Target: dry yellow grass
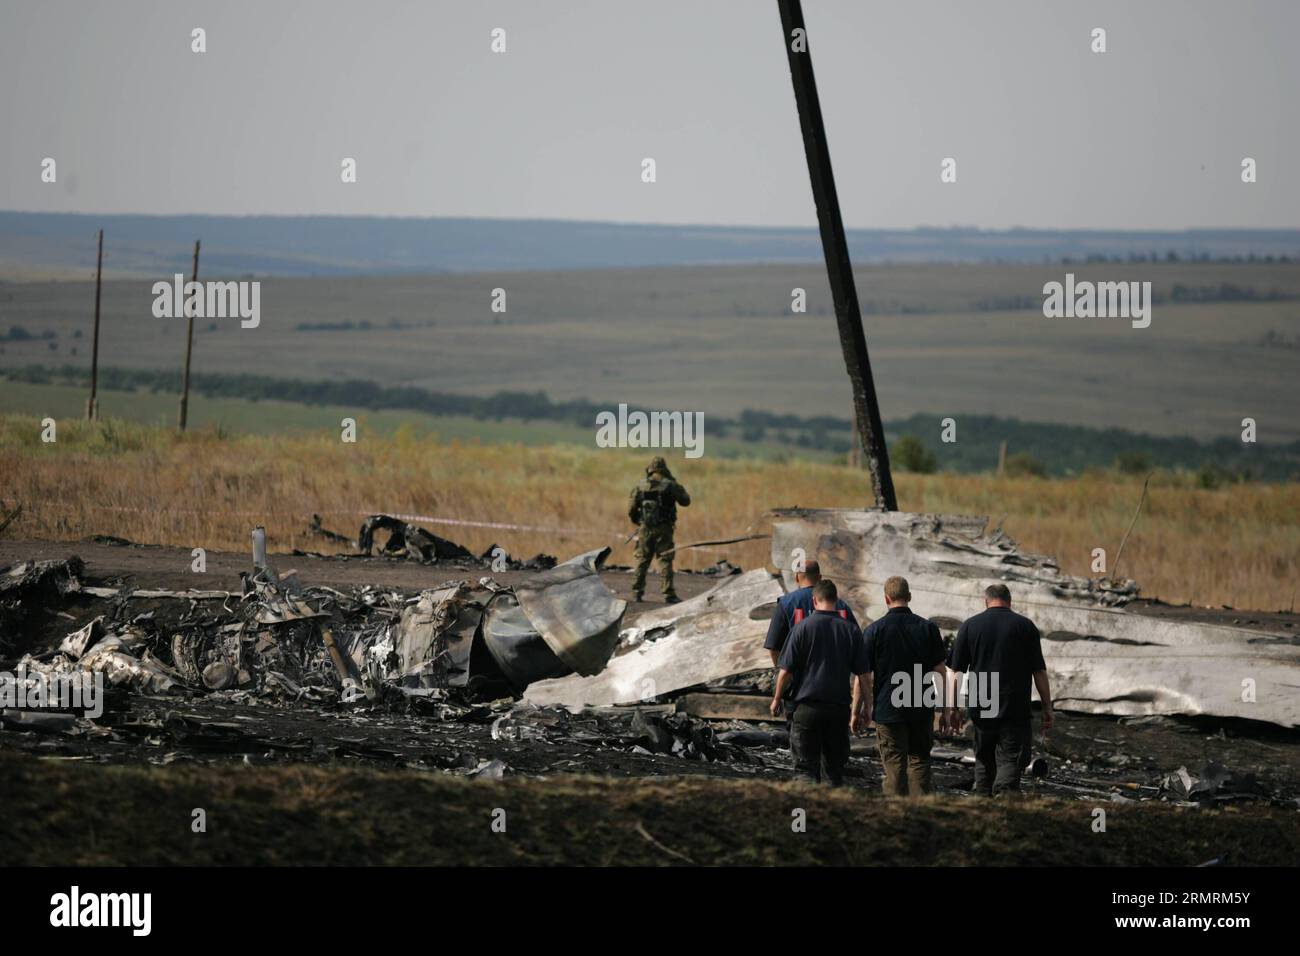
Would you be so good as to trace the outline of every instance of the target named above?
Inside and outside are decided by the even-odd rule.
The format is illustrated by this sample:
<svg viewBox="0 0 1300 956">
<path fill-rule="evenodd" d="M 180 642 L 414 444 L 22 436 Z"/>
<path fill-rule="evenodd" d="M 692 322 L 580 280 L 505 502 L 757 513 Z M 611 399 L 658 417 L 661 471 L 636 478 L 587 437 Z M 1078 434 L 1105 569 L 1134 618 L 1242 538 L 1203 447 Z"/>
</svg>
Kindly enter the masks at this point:
<svg viewBox="0 0 1300 956">
<path fill-rule="evenodd" d="M 430 529 L 479 551 L 496 542 L 518 557 L 545 551 L 561 557 L 604 544 L 615 545 L 614 562 L 630 563 L 626 495 L 641 475 L 645 453 L 564 445 L 539 448 L 435 442 L 406 429 L 389 438 L 363 438 L 353 445 L 340 442 L 337 435 L 222 436 L 208 430 L 185 434 L 116 422 L 59 424 L 58 442 L 44 445 L 30 416 L 0 418 L 0 499 L 26 509 L 7 536 L 69 540 L 100 533 L 151 543 L 245 550 L 250 527 L 264 523 L 275 549 L 333 550 L 306 532 L 311 513 L 320 513 L 328 527 L 354 536 L 363 514 L 377 511 L 579 530 L 547 533 L 429 523 Z M 1271 610 L 1293 608 L 1300 574 L 1300 485 L 1247 484 L 1215 491 L 1196 489 L 1184 475 L 1157 475 L 1119 571 L 1139 581 L 1145 595 L 1178 602 Z M 1092 548 L 1105 547 L 1112 560 L 1140 494 L 1141 480 L 1104 473 L 1070 480 L 1000 479 L 991 476 L 898 475 L 900 508 L 988 515 L 1029 550 L 1055 555 L 1066 572 L 1088 576 Z M 678 544 L 765 530 L 760 516 L 775 506 L 858 506 L 868 499 L 865 474 L 834 465 L 703 459 L 674 466 L 695 500 L 679 517 Z M 722 556 L 748 568 L 768 561 L 767 541 L 685 552 L 680 565 L 699 568 Z"/>
</svg>

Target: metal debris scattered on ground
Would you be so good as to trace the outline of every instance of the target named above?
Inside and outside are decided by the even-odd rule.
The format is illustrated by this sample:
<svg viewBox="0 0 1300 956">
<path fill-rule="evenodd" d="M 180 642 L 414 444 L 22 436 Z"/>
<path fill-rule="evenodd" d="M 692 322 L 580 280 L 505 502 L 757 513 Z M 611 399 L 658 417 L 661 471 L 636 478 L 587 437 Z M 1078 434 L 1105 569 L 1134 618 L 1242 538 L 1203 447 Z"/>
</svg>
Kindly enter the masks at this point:
<svg viewBox="0 0 1300 956">
<path fill-rule="evenodd" d="M 346 546 L 362 556 L 370 556 L 376 549 L 376 533 L 386 532 L 388 536 L 378 550 L 381 555 L 403 555 L 408 559 L 427 564 L 453 562 L 461 565 L 476 564 L 499 572 L 507 570 L 546 570 L 556 565 L 556 558 L 545 553 L 526 560 L 518 560 L 494 543 L 478 556 L 459 544 L 397 517 L 385 514 L 375 514 L 365 519 L 355 540 L 325 528 L 319 515 L 313 515 L 307 532 L 336 544 Z"/>
<path fill-rule="evenodd" d="M 188 602 L 180 617 L 163 625 L 154 614 L 131 615 L 131 590 L 94 589 L 109 600 L 109 609 L 65 637 L 53 652 L 22 655 L 17 665 L 34 680 L 85 672 L 101 672 L 108 684 L 150 695 L 217 693 L 295 701 L 403 700 L 433 712 L 458 702 L 517 696 L 534 680 L 601 670 L 616 643 L 626 603 L 613 596 L 598 575 L 607 550 L 586 553 L 535 576 L 518 590 L 496 584 L 491 578 L 451 581 L 413 597 L 365 586 L 346 594 L 329 587 L 303 587 L 292 572 L 281 577 L 267 567 L 245 576 L 243 592 L 148 592 Z M 19 619 L 80 588 L 79 561 L 22 564 L 4 573 L 4 591 L 9 616 Z"/>
<path fill-rule="evenodd" d="M 1236 775 L 1225 766 L 1213 761 L 1208 761 L 1193 775 L 1185 765 L 1166 776 L 1161 787 L 1175 798 L 1203 804 L 1267 798 L 1268 792 L 1252 774 Z"/>
<path fill-rule="evenodd" d="M 80 589 L 80 579 L 85 567 L 79 558 L 73 557 L 65 560 L 28 561 L 15 564 L 0 572 L 0 654 L 9 654 L 18 649 L 19 635 L 30 632 L 51 609 L 59 606 L 64 596 Z"/>
<path fill-rule="evenodd" d="M 743 573 L 720 561 L 713 588 L 680 604 L 646 608 L 625 625 L 626 606 L 600 577 L 608 549 L 553 563 L 508 587 L 484 572 L 503 557 L 498 547 L 477 558 L 401 522 L 371 520 L 369 531 L 389 531 L 388 550 L 452 572 L 443 582 L 415 593 L 365 584 L 341 590 L 302 582 L 296 572 L 277 573 L 260 546 L 252 570 L 233 591 L 149 589 L 84 583 L 80 560 L 25 562 L 0 570 L 0 670 L 21 667 L 28 681 L 97 672 L 108 686 L 103 716 L 16 709 L 0 702 L 1 744 L 61 759 L 175 761 L 352 761 L 489 778 L 521 774 L 791 776 L 787 733 L 767 712 L 773 677 L 762 639 L 775 603 L 792 582 L 764 569 Z M 1105 707 L 1114 717 L 1068 714 L 1032 757 L 1025 780 L 1029 791 L 1087 800 L 1160 800 L 1198 808 L 1251 799 L 1295 810 L 1300 789 L 1296 742 L 1286 727 L 1295 702 L 1273 702 L 1250 713 L 1283 727 L 1204 722 L 1213 678 L 1236 679 L 1230 663 L 1246 659 L 1272 682 L 1294 669 L 1295 643 L 1216 624 L 1128 611 L 1137 589 L 1065 577 L 1051 562 L 1020 553 L 999 531 L 987 536 L 970 519 L 856 512 L 794 512 L 774 523 L 774 550 L 802 546 L 870 617 L 879 614 L 877 577 L 900 570 L 911 578 L 916 600 L 949 636 L 990 578 L 1011 581 L 1044 630 L 1049 669 L 1068 699 L 1146 677 L 1148 692 L 1123 692 Z M 974 756 L 963 738 L 941 738 L 934 752 L 936 786 L 956 794 L 972 789 Z M 854 739 L 849 780 L 873 787 L 881 776 L 873 738 Z M 1167 688 L 1181 674 L 1189 691 L 1178 699 Z"/>
<path fill-rule="evenodd" d="M 631 704 L 735 675 L 770 667 L 769 653 L 762 645 L 772 610 L 784 592 L 778 579 L 765 570 L 760 569 L 725 578 L 705 594 L 641 614 L 620 640 L 620 652 L 601 673 L 591 677 L 576 676 L 540 682 L 528 688 L 526 699 L 537 704 L 594 705 Z"/>
</svg>

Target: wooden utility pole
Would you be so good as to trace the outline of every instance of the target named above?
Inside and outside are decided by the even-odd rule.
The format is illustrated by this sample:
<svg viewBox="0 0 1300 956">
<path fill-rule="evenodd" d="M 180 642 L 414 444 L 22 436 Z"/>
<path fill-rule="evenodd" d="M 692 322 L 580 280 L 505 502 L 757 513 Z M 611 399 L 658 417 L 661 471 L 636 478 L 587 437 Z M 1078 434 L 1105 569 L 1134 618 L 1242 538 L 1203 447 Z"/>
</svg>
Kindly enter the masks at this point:
<svg viewBox="0 0 1300 956">
<path fill-rule="evenodd" d="M 187 306 L 186 310 L 188 318 L 187 325 L 187 340 L 184 365 L 182 389 L 179 405 L 179 411 L 178 422 L 180 431 L 185 431 L 187 424 L 188 396 L 190 384 L 190 377 L 194 320 L 194 309 Z M 193 254 L 192 277 L 191 282 L 197 282 L 197 276 L 200 248 L 200 241 L 196 240 Z M 182 296 L 182 302 L 187 297 Z"/>
<path fill-rule="evenodd" d="M 97 372 L 101 299 L 103 236 L 102 228 L 98 233 L 98 243 L 94 319 L 92 343 L 92 360 L 90 394 L 87 402 L 86 411 L 87 420 L 95 420 L 97 416 Z"/>
<path fill-rule="evenodd" d="M 860 431 L 856 409 L 855 406 L 853 416 L 851 442 L 848 459 L 849 467 L 855 470 L 860 470 L 862 467 L 862 448 L 859 437 Z"/>
<path fill-rule="evenodd" d="M 818 97 L 805 24 L 799 0 L 778 0 L 786 49 L 799 116 L 843 354 L 853 391 L 858 437 L 864 451 L 877 509 L 897 511 L 897 503 L 851 265 L 835 187 L 826 135 Z"/>
<path fill-rule="evenodd" d="M 1005 476 L 1006 470 L 1006 464 L 1008 445 L 1007 440 L 1002 440 L 999 447 L 999 454 L 997 470 L 997 475 L 1001 477 Z"/>
</svg>

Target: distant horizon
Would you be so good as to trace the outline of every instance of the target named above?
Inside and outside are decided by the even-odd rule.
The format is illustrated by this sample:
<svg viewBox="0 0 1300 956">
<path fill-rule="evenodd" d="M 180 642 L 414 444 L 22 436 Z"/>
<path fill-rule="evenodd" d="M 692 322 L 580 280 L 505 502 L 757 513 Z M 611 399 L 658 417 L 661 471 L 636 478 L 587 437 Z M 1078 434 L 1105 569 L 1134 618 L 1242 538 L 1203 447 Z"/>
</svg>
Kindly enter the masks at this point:
<svg viewBox="0 0 1300 956">
<path fill-rule="evenodd" d="M 100 228 L 105 232 L 105 274 L 111 277 L 168 275 L 188 270 L 195 240 L 202 241 L 201 265 L 206 275 L 274 276 L 377 275 L 514 272 L 825 263 L 817 227 L 671 224 L 601 220 L 344 214 L 266 215 L 163 214 L 0 211 L 0 275 L 16 280 L 84 274 L 95 266 L 95 235 Z M 1236 227 L 1172 230 L 1042 229 L 1022 226 L 999 229 L 955 225 L 845 230 L 852 262 L 858 266 L 940 264 L 1189 261 L 1300 261 L 1300 229 Z"/>
<path fill-rule="evenodd" d="M 237 220 L 270 219 L 280 220 L 335 219 L 417 222 L 471 222 L 528 223 L 614 226 L 653 229 L 726 230 L 764 232 L 819 232 L 818 225 L 780 224 L 776 225 L 729 222 L 666 222 L 643 220 L 572 217 L 475 215 L 411 215 L 357 212 L 324 212 L 302 213 L 271 212 L 231 213 L 197 211 L 177 212 L 107 212 L 2 208 L 0 215 L 56 217 L 160 219 L 222 219 Z M 924 223 L 906 226 L 844 226 L 847 233 L 957 232 L 998 234 L 1017 233 L 1118 235 L 1174 235 L 1229 232 L 1268 234 L 1300 233 L 1300 226 L 1194 225 L 1179 227 L 1055 227 L 1014 225 L 1002 227 L 955 223 L 945 225 Z"/>
</svg>

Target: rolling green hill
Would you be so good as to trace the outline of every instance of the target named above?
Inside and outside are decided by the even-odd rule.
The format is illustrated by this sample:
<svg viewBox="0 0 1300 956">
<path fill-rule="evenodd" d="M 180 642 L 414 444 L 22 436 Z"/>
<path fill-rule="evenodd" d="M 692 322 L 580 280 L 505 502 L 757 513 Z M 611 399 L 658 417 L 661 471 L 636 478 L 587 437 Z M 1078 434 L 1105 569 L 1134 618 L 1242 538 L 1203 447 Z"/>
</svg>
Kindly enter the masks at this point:
<svg viewBox="0 0 1300 956">
<path fill-rule="evenodd" d="M 387 435 L 405 426 L 447 441 L 515 442 L 527 445 L 594 444 L 596 414 L 608 406 L 590 402 L 554 402 L 541 392 L 500 393 L 482 397 L 431 392 L 412 388 L 385 388 L 361 381 L 311 382 L 261 377 L 200 374 L 192 379 L 191 424 L 256 434 L 337 429 L 343 417 L 354 417 L 365 427 Z M 1103 430 L 966 415 L 956 422 L 955 441 L 943 442 L 944 423 L 937 415 L 920 414 L 885 424 L 891 444 L 906 436 L 919 440 L 932 457 L 932 470 L 974 473 L 994 470 L 1002 441 L 1008 442 L 1013 466 L 1061 476 L 1112 466 L 1134 474 L 1159 468 L 1200 471 L 1203 483 L 1215 485 L 1238 478 L 1290 480 L 1300 476 L 1300 440 L 1288 446 L 1248 444 L 1230 438 L 1207 444 L 1185 437 L 1157 437 L 1116 429 Z M 851 421 L 830 416 L 807 417 L 747 410 L 737 417 L 705 416 L 704 452 L 717 457 L 802 458 L 818 461 L 844 461 L 852 440 Z M 146 424 L 175 424 L 180 379 L 175 373 L 101 368 L 99 400 L 102 416 Z M 0 378 L 0 411 L 61 419 L 82 417 L 87 393 L 86 376 L 74 368 L 29 367 Z M 895 470 L 915 469 L 904 456 L 895 455 Z"/>
<path fill-rule="evenodd" d="M 503 392 L 542 392 L 556 402 L 583 401 L 700 411 L 714 418 L 738 418 L 745 410 L 847 419 L 851 397 L 823 270 L 816 264 L 539 273 L 264 280 L 258 328 L 241 329 L 237 320 L 205 320 L 196 325 L 194 367 L 197 373 L 372 384 L 481 397 Z M 934 265 L 866 267 L 856 270 L 880 401 L 885 418 L 990 416 L 1208 440 L 1238 437 L 1243 417 L 1256 419 L 1261 443 L 1286 444 L 1300 439 L 1294 392 L 1300 342 L 1300 264 L 1149 263 L 1074 265 Z M 88 370 L 93 282 L 9 282 L 0 290 L 0 369 L 69 364 Z M 100 365 L 178 375 L 184 352 L 185 320 L 154 318 L 149 280 L 113 280 L 104 285 Z M 1150 281 L 1157 300 L 1150 329 L 1135 329 L 1124 319 L 1046 319 L 1041 312 L 1043 282 L 1061 279 L 1068 268 L 1082 279 Z M 791 313 L 793 289 L 807 290 L 807 313 Z M 491 311 L 494 288 L 506 293 L 506 312 Z"/>
</svg>

